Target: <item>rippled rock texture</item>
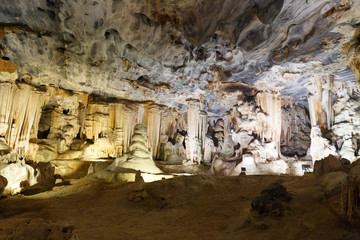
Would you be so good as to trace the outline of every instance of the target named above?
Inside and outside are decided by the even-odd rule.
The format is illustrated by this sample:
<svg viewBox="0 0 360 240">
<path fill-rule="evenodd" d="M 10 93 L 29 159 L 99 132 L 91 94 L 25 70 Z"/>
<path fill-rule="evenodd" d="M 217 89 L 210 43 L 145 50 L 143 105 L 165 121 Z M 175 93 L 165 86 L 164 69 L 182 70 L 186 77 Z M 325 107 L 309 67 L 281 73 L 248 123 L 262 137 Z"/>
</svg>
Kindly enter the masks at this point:
<svg viewBox="0 0 360 240">
<path fill-rule="evenodd" d="M 180 107 L 189 96 L 198 98 L 201 93 L 207 102 L 216 103 L 213 91 L 219 93 L 224 82 L 244 82 L 257 85 L 262 90 L 269 89 L 276 90 L 300 100 L 307 96 L 304 85 L 315 72 L 329 72 L 336 73 L 336 80 L 354 81 L 355 77 L 347 66 L 347 56 L 342 54 L 341 46 L 346 42 L 351 42 L 348 47 L 349 63 L 354 72 L 358 71 L 357 58 L 357 38 L 355 32 L 360 14 L 358 1 L 335 0 L 323 2 L 319 1 L 270 0 L 272 1 L 250 0 L 240 2 L 231 0 L 193 1 L 169 1 L 165 3 L 157 0 L 127 1 L 88 1 L 35 0 L 31 1 L 3 1 L 0 8 L 1 68 L 10 74 L 18 69 L 19 78 L 36 85 L 51 85 L 69 89 L 139 100 L 153 99 Z M 213 104 L 209 111 L 219 115 L 225 107 Z M 177 95 L 170 104 L 166 99 L 173 94 Z"/>
<path fill-rule="evenodd" d="M 147 146 L 152 158 L 174 163 L 195 164 L 201 163 L 212 164 L 212 172 L 222 175 L 255 174 L 290 174 L 301 175 L 315 163 L 331 154 L 353 162 L 359 155 L 358 88 L 355 81 L 359 78 L 359 36 L 360 2 L 356 0 L 307 1 L 289 0 L 252 0 L 170 1 L 148 0 L 133 1 L 77 0 L 45 0 L 17 1 L 3 0 L 0 5 L 0 137 L 3 151 L 20 151 L 24 158 L 42 162 L 57 160 L 94 160 L 119 157 L 129 151 L 135 124 L 143 124 L 147 130 Z"/>
</svg>

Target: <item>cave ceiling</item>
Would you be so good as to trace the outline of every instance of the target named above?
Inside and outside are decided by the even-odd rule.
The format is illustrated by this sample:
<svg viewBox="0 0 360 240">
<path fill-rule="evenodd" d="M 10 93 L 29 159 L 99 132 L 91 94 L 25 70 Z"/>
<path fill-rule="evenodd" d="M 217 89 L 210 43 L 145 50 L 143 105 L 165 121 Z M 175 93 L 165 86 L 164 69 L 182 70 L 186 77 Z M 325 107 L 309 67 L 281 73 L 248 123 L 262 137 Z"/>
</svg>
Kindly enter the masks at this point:
<svg viewBox="0 0 360 240">
<path fill-rule="evenodd" d="M 186 100 L 190 98 L 203 98 L 208 104 L 209 116 L 221 115 L 225 110 L 226 92 L 232 93 L 233 89 L 251 91 L 241 83 L 249 84 L 260 90 L 279 91 L 283 95 L 291 96 L 301 102 L 307 99 L 306 85 L 315 73 L 334 73 L 335 81 L 356 81 L 355 76 L 347 64 L 347 55 L 343 53 L 343 45 L 352 40 L 355 30 L 360 26 L 360 1 L 333 0 L 325 1 L 303 0 L 186 0 L 182 1 L 168 0 L 29 0 L 0 0 L 0 48 L 2 61 L 11 61 L 17 68 L 17 80 L 37 86 L 45 85 L 110 97 L 115 97 L 136 100 L 151 100 L 182 109 L 186 106 Z"/>
</svg>

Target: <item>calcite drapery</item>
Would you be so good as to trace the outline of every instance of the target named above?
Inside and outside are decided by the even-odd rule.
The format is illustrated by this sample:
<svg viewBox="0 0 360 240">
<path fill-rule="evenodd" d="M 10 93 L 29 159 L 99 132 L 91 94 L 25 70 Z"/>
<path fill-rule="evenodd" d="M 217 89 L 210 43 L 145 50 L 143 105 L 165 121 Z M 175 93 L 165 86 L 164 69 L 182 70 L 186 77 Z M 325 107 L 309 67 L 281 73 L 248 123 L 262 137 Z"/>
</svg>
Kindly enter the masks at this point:
<svg viewBox="0 0 360 240">
<path fill-rule="evenodd" d="M 329 74 L 319 74 L 314 76 L 312 84 L 308 86 L 309 94 L 310 94 L 308 99 L 311 124 L 313 126 L 319 126 L 323 133 L 327 129 L 329 130 L 332 126 L 334 115 L 332 108 L 332 95 L 333 95 L 332 91 L 334 84 L 334 76 Z"/>
<path fill-rule="evenodd" d="M 187 159 L 190 160 L 190 163 L 196 163 L 194 162 L 200 163 L 203 158 L 203 153 L 205 145 L 205 137 L 207 130 L 207 116 L 206 112 L 202 110 L 201 102 L 197 100 L 188 100 L 187 122 L 188 128 L 188 135 L 186 141 L 186 149 Z"/>
<path fill-rule="evenodd" d="M 359 88 L 356 83 L 334 82 L 334 76 L 327 74 L 314 76 L 313 82 L 308 88 L 310 93 L 309 100 L 309 109 L 312 126 L 310 154 L 312 157 L 313 161 L 319 160 L 326 157 L 330 154 L 344 158 L 350 161 L 354 161 L 359 154 L 357 151 L 357 141 L 359 138 L 358 133 L 360 129 L 359 114 L 357 110 L 360 106 L 359 101 Z"/>
<path fill-rule="evenodd" d="M 280 148 L 281 126 L 281 97 L 279 93 L 273 93 L 261 92 L 256 95 L 256 102 L 267 115 L 267 120 L 263 124 L 263 129 L 259 133 L 262 138 L 270 139 L 275 142 L 275 146 L 279 156 L 281 155 Z"/>
<path fill-rule="evenodd" d="M 40 119 L 41 109 L 45 102 L 45 93 L 34 89 L 33 87 L 23 84 L 0 83 L 0 136 L 4 137 L 7 144 L 12 148 L 23 147 L 25 151 L 28 149 L 28 145 L 30 138 L 30 134 L 32 127 L 37 128 Z"/>
</svg>

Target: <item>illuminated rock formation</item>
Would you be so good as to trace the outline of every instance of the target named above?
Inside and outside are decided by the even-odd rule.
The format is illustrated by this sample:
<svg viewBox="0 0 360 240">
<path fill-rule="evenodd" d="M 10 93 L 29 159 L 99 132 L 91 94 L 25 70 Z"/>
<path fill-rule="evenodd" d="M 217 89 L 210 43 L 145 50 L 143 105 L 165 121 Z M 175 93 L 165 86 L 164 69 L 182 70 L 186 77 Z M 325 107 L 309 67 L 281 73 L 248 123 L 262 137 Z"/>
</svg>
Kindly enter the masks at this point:
<svg viewBox="0 0 360 240">
<path fill-rule="evenodd" d="M 358 155 L 357 150 L 357 140 L 359 137 L 357 133 L 360 128 L 360 124 L 358 120 L 359 115 L 357 110 L 360 106 L 359 101 L 359 89 L 355 83 L 337 82 L 334 83 L 333 76 L 327 75 L 319 75 L 314 78 L 313 85 L 310 85 L 309 109 L 312 125 L 310 154 L 312 157 L 313 161 L 319 160 L 326 157 L 331 154 L 335 156 L 339 155 L 343 158 L 353 162 Z M 314 89 L 316 85 L 316 91 Z"/>
<path fill-rule="evenodd" d="M 131 150 L 134 127 L 142 123 L 147 129 L 146 149 L 150 150 L 151 159 L 165 160 L 169 163 L 200 164 L 211 164 L 223 174 L 238 175 L 245 167 L 247 174 L 286 173 L 301 175 L 309 162 L 319 160 L 331 154 L 353 162 L 359 155 L 359 90 L 354 86 L 359 77 L 359 27 L 357 21 L 360 17 L 360 2 L 343 0 L 317 1 L 276 0 L 270 1 L 251 0 L 242 2 L 230 0 L 196 1 L 192 0 L 167 2 L 155 1 L 19 1 L 4 0 L 0 10 L 0 151 L 5 154 L 21 150 L 25 158 L 38 162 L 71 161 L 83 162 L 125 157 Z"/>
<path fill-rule="evenodd" d="M 189 100 L 188 103 L 187 119 L 188 133 L 186 140 L 185 138 L 186 144 L 186 153 L 189 163 L 199 163 L 203 160 L 203 156 L 205 145 L 205 138 L 207 130 L 207 114 L 202 109 L 201 103 L 196 100 Z"/>
<path fill-rule="evenodd" d="M 174 137 L 175 139 L 175 143 L 174 145 L 171 141 L 167 141 L 166 134 L 164 137 L 165 143 L 163 143 L 162 152 L 162 154 L 163 158 L 160 158 L 170 164 L 182 164 L 186 159 L 186 151 L 184 147 L 184 137 L 181 133 L 176 133 Z"/>
<path fill-rule="evenodd" d="M 312 126 L 319 126 L 323 132 L 330 129 L 333 123 L 334 114 L 332 107 L 332 97 L 333 93 L 332 90 L 334 86 L 334 75 L 316 75 L 312 83 L 308 88 L 309 92 L 309 98 L 308 98 L 310 118 Z"/>
<path fill-rule="evenodd" d="M 27 85 L 18 85 L 7 83 L 0 83 L 0 136 L 4 136 L 6 144 L 12 148 L 23 147 L 25 151 L 27 150 L 32 128 L 33 126 L 36 130 L 40 119 L 41 109 L 45 102 L 45 93 L 36 90 L 32 87 Z"/>
<path fill-rule="evenodd" d="M 8 183 L 6 187 L 5 188 L 5 194 L 17 194 L 21 192 L 22 188 L 23 188 L 22 183 L 27 182 L 27 186 L 32 186 L 36 184 L 37 182 L 36 178 L 35 169 L 29 165 L 25 164 L 24 160 L 20 161 L 18 161 L 15 163 L 6 164 L 2 162 L 0 166 L 0 175 L 4 176 L 7 179 Z"/>
<path fill-rule="evenodd" d="M 134 133 L 131 139 L 131 143 L 129 147 L 129 152 L 125 153 L 121 157 L 116 159 L 113 164 L 112 164 L 107 168 L 111 171 L 119 171 L 116 169 L 132 169 L 139 170 L 145 173 L 163 173 L 159 168 L 157 168 L 153 160 L 152 155 L 147 146 L 148 145 L 147 130 L 145 126 L 141 124 L 137 124 L 134 128 Z"/>
</svg>

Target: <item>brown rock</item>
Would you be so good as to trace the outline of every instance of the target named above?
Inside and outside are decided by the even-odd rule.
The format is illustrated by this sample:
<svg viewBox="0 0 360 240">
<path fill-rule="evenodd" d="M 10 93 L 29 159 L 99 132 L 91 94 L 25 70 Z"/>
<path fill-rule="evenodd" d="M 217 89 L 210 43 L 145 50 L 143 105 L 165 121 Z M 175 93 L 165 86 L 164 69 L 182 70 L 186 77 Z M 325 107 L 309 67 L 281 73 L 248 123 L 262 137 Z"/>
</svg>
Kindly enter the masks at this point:
<svg viewBox="0 0 360 240">
<path fill-rule="evenodd" d="M 326 174 L 327 173 L 337 171 L 343 171 L 347 170 L 345 168 L 339 159 L 332 155 L 327 156 L 329 157 L 325 157 L 325 158 L 315 162 L 314 168 L 314 172 L 315 176 L 320 177 Z"/>
<path fill-rule="evenodd" d="M 141 175 L 141 171 L 137 171 L 135 177 L 135 181 L 132 187 L 130 192 L 129 199 L 131 201 L 140 201 L 147 197 L 147 194 L 145 188 L 145 183 L 142 176 Z"/>
<path fill-rule="evenodd" d="M 355 179 L 354 179 L 345 184 L 342 185 L 341 198 L 341 202 L 342 214 L 347 221 L 352 224 L 356 224 L 356 225 L 360 224 L 360 182 Z"/>
<path fill-rule="evenodd" d="M 0 175 L 0 198 L 3 192 L 5 187 L 7 186 L 8 182 L 6 178 Z"/>
</svg>

